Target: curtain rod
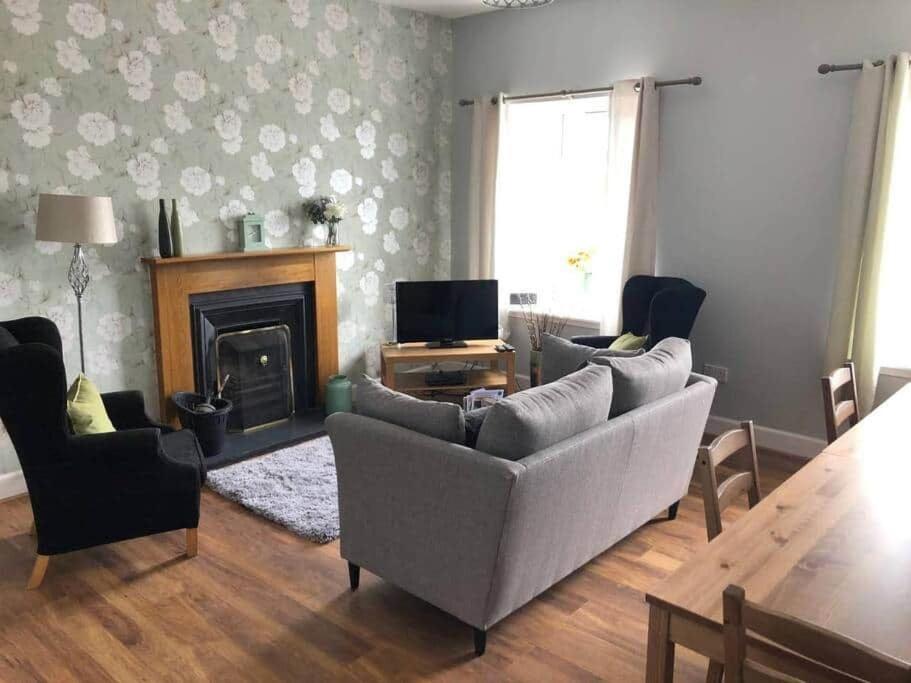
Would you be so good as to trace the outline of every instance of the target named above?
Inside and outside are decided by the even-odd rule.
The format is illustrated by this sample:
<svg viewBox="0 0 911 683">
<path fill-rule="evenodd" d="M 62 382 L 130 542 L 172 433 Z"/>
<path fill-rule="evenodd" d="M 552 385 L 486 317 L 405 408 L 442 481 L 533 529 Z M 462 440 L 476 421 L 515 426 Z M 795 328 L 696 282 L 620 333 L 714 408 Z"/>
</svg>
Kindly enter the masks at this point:
<svg viewBox="0 0 911 683">
<path fill-rule="evenodd" d="M 537 99 L 584 97 L 613 91 L 614 86 L 574 90 L 564 90 L 540 93 L 509 96 L 504 96 L 503 101 L 516 101 Z M 663 87 L 681 85 L 699 86 L 704 81 L 700 75 L 687 78 L 654 82 L 656 87 Z M 461 107 L 474 105 L 474 100 L 468 99 L 460 99 L 458 103 Z M 491 97 L 491 104 L 498 104 L 498 97 Z"/>
<path fill-rule="evenodd" d="M 845 71 L 861 70 L 863 67 L 863 63 L 857 63 L 853 64 L 820 64 L 817 70 L 819 74 L 825 75 L 829 73 Z M 877 60 L 872 62 L 873 67 L 878 67 L 884 65 L 884 60 Z"/>
</svg>

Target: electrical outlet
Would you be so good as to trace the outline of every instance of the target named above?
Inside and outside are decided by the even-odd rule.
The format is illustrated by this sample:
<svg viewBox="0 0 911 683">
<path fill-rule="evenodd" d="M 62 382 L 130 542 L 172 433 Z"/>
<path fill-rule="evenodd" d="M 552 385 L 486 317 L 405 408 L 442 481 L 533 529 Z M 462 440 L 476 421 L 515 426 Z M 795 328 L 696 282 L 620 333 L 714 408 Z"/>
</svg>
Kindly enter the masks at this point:
<svg viewBox="0 0 911 683">
<path fill-rule="evenodd" d="M 714 378 L 718 381 L 719 384 L 726 384 L 728 381 L 728 368 L 723 366 L 705 363 L 703 367 L 704 374 Z"/>
</svg>

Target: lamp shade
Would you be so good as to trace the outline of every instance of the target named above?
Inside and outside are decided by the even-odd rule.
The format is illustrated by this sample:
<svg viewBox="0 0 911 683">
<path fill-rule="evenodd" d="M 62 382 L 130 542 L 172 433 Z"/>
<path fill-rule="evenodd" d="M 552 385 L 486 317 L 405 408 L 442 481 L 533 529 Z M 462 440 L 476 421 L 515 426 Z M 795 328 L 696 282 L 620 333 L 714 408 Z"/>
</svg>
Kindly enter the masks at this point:
<svg viewBox="0 0 911 683">
<path fill-rule="evenodd" d="M 118 242 L 111 197 L 103 197 L 49 194 L 40 194 L 39 199 L 36 239 L 42 241 L 88 244 L 109 244 Z"/>
</svg>

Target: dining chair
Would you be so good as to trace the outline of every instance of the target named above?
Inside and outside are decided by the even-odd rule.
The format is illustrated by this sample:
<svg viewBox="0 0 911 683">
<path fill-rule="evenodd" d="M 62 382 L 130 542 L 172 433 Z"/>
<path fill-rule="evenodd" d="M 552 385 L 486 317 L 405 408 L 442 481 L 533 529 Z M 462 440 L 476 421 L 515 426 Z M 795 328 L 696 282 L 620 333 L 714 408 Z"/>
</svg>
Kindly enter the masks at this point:
<svg viewBox="0 0 911 683">
<path fill-rule="evenodd" d="M 722 522 L 721 513 L 742 493 L 747 492 L 750 509 L 754 507 L 761 499 L 756 440 L 752 421 L 744 421 L 739 428 L 727 431 L 714 439 L 710 445 L 699 447 L 696 463 L 702 489 L 708 540 L 712 540 L 722 532 Z M 719 484 L 717 476 L 717 467 L 734 454 L 748 448 L 750 455 L 750 469 L 732 475 Z"/>
<path fill-rule="evenodd" d="M 854 363 L 849 360 L 841 367 L 821 379 L 826 423 L 827 440 L 830 444 L 839 437 L 839 429 L 846 421 L 853 427 L 859 419 Z"/>
<path fill-rule="evenodd" d="M 730 585 L 723 591 L 723 630 L 725 661 L 724 667 L 726 683 L 756 683 L 812 681 L 827 682 L 867 681 L 881 683 L 911 682 L 911 664 L 886 655 L 852 639 L 796 618 L 765 608 L 746 600 L 745 591 L 741 586 Z"/>
</svg>

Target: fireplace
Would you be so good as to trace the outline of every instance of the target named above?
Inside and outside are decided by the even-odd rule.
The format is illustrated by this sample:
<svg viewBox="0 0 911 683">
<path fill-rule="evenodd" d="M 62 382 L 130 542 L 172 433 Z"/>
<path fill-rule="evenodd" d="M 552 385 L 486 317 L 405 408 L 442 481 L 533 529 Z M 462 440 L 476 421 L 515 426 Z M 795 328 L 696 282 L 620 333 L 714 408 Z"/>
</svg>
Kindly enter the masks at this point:
<svg viewBox="0 0 911 683">
<path fill-rule="evenodd" d="M 292 416 L 295 410 L 291 356 L 292 342 L 291 332 L 287 325 L 276 325 L 271 327 L 247 329 L 219 334 L 215 341 L 215 357 L 216 375 L 223 384 L 223 397 L 232 401 L 233 407 L 228 420 L 228 429 L 232 431 L 245 431 L 273 425 Z"/>
<path fill-rule="evenodd" d="M 245 431 L 271 425 L 288 418 L 298 411 L 305 412 L 315 409 L 315 367 L 314 300 L 312 283 L 296 283 L 190 295 L 189 301 L 192 329 L 195 385 L 198 393 L 208 393 L 224 382 L 224 397 L 235 403 L 227 424 L 229 431 Z"/>
<path fill-rule="evenodd" d="M 203 254 L 183 257 L 142 259 L 149 269 L 154 312 L 160 415 L 176 426 L 176 413 L 170 398 L 177 391 L 211 392 L 217 380 L 232 375 L 223 391 L 239 408 L 231 423 L 224 453 L 207 463 L 211 468 L 284 447 L 323 433 L 322 393 L 328 379 L 338 371 L 337 304 L 335 254 L 349 247 L 329 247 L 274 249 L 244 253 Z"/>
</svg>

